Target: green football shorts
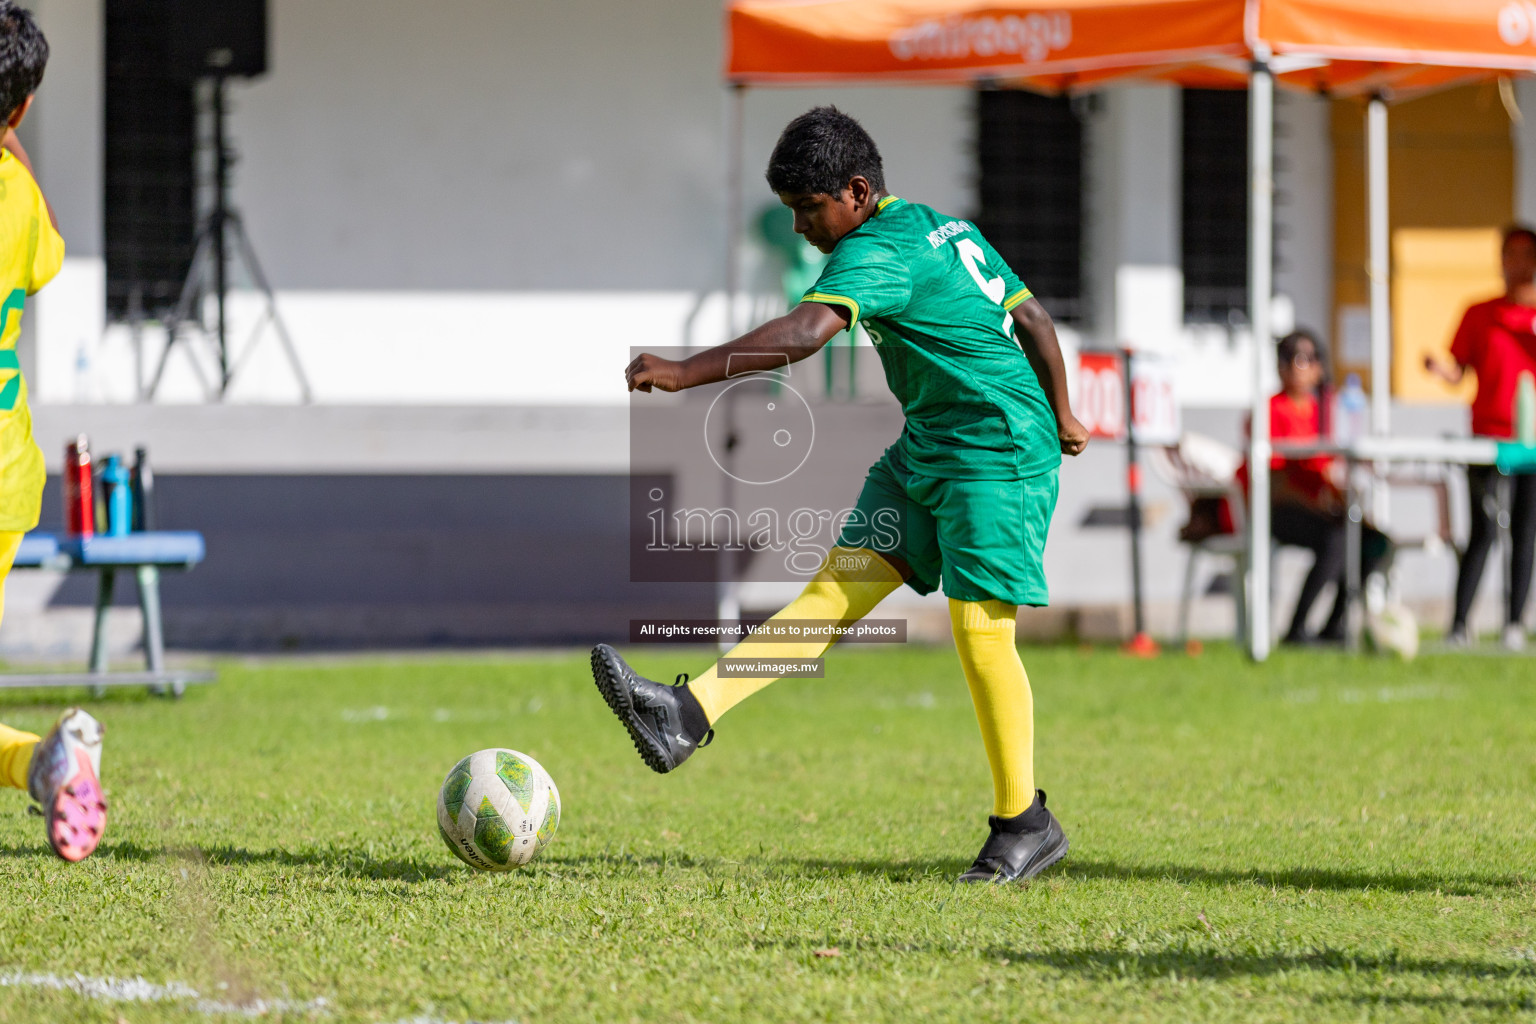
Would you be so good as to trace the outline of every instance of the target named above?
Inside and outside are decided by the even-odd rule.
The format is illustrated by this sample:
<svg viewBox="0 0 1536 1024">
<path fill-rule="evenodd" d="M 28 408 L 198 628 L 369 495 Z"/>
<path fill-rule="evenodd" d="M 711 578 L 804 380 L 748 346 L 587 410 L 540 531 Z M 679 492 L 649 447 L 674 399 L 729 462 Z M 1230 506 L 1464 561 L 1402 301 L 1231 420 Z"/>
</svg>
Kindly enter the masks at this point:
<svg viewBox="0 0 1536 1024">
<path fill-rule="evenodd" d="M 856 505 L 857 512 L 843 525 L 838 545 L 867 548 L 902 559 L 914 570 L 907 584 L 922 595 L 940 588 L 950 598 L 967 601 L 994 599 L 1017 605 L 1044 606 L 1049 602 L 1043 557 L 1049 526 L 1058 495 L 1058 469 L 1029 478 L 1012 480 L 958 480 L 933 477 L 910 471 L 895 444 L 870 469 Z"/>
</svg>

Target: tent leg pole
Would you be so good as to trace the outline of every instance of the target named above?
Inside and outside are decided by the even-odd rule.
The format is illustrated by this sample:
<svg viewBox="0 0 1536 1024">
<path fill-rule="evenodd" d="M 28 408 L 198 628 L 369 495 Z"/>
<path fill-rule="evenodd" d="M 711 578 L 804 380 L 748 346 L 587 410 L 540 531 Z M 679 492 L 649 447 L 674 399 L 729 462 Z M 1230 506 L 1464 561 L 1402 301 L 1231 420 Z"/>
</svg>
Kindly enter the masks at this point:
<svg viewBox="0 0 1536 1024">
<path fill-rule="evenodd" d="M 1249 449 L 1250 483 L 1250 506 L 1248 520 L 1248 599 L 1247 603 L 1249 652 L 1253 660 L 1263 663 L 1269 655 L 1271 643 L 1270 612 L 1270 507 L 1269 466 L 1271 452 L 1268 403 L 1269 381 L 1267 370 L 1272 347 L 1271 304 L 1273 269 L 1273 203 L 1274 89 L 1268 51 L 1257 52 L 1251 71 L 1249 97 L 1250 156 L 1249 295 L 1253 351 L 1252 408 Z"/>
<path fill-rule="evenodd" d="M 727 153 L 726 298 L 726 340 L 734 339 L 739 332 L 737 313 L 741 289 L 741 258 L 744 206 L 744 103 L 746 87 L 734 82 L 730 87 L 727 115 Z M 741 610 L 733 538 L 721 545 L 717 586 L 717 618 L 723 623 L 739 621 Z M 726 458 L 730 461 L 735 444 L 734 392 L 730 392 L 726 400 L 725 418 L 727 423 Z M 728 472 L 722 475 L 722 508 L 733 510 L 735 494 L 732 475 Z M 719 645 L 721 652 L 729 650 L 735 641 L 723 633 Z"/>
<path fill-rule="evenodd" d="M 1371 397 L 1370 422 L 1372 435 L 1385 436 L 1390 434 L 1392 357 L 1391 344 L 1389 245 L 1390 241 L 1388 166 L 1388 116 L 1386 102 L 1379 93 L 1370 99 L 1367 115 L 1368 239 L 1371 365 Z M 1388 515 L 1388 491 L 1379 481 L 1372 491 L 1371 513 L 1378 523 L 1386 523 Z"/>
<path fill-rule="evenodd" d="M 744 102 L 746 87 L 740 84 L 731 84 L 728 99 L 727 122 L 727 205 L 725 282 L 727 309 L 725 321 L 727 341 L 738 334 L 737 307 L 741 290 L 741 251 L 744 203 L 743 185 L 744 155 Z"/>
<path fill-rule="evenodd" d="M 1368 241 L 1371 363 L 1371 426 L 1373 434 L 1387 434 L 1390 429 L 1390 330 L 1388 249 L 1389 245 L 1387 153 L 1388 146 L 1387 111 L 1384 99 L 1378 94 L 1370 99 L 1367 116 Z"/>
</svg>

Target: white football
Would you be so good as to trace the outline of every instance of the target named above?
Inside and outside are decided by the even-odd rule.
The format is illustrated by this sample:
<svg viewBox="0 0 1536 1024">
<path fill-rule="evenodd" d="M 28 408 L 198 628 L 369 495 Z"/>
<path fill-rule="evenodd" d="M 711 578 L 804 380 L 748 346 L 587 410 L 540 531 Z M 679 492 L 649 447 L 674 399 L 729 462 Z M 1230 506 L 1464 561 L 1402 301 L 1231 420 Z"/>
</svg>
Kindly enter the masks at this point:
<svg viewBox="0 0 1536 1024">
<path fill-rule="evenodd" d="M 473 868 L 490 871 L 508 871 L 526 864 L 552 840 L 558 826 L 561 811 L 557 787 L 545 769 L 529 755 L 505 748 L 487 748 L 463 758 L 450 770 L 438 794 L 437 815 L 440 834 L 453 852 Z"/>
</svg>

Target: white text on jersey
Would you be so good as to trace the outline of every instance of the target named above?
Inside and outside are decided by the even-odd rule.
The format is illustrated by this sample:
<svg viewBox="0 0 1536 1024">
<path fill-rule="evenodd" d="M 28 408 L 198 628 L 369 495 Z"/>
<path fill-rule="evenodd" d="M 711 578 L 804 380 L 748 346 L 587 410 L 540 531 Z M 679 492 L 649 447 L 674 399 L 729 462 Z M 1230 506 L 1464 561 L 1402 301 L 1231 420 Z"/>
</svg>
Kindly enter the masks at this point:
<svg viewBox="0 0 1536 1024">
<path fill-rule="evenodd" d="M 970 225 L 964 221 L 954 220 L 943 225 L 928 234 L 927 237 L 932 247 L 937 248 L 951 237 L 964 233 L 971 230 Z"/>
</svg>

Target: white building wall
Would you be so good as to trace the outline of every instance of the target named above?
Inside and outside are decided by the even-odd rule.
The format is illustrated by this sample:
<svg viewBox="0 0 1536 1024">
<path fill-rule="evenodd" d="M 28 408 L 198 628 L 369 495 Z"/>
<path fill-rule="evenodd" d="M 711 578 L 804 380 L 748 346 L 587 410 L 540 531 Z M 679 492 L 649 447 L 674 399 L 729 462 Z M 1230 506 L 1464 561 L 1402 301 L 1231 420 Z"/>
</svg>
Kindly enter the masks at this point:
<svg viewBox="0 0 1536 1024">
<path fill-rule="evenodd" d="M 1276 294 L 1284 296 L 1290 315 L 1277 318 L 1276 333 L 1289 333 L 1287 319 L 1316 331 L 1327 341 L 1332 329 L 1333 285 L 1333 158 L 1329 101 L 1323 97 L 1279 90 L 1276 97 L 1276 215 L 1277 263 L 1275 280 Z"/>
<path fill-rule="evenodd" d="M 1180 90 L 1165 86 L 1123 86 L 1102 91 L 1088 131 L 1088 283 L 1095 311 L 1084 341 L 1091 346 L 1127 345 L 1169 356 L 1179 363 L 1179 395 L 1186 406 L 1217 408 L 1246 407 L 1251 393 L 1252 337 L 1245 328 L 1184 324 L 1181 269 L 1182 141 Z M 1275 328 L 1280 334 L 1299 322 L 1327 332 L 1332 300 L 1332 172 L 1327 100 L 1284 93 L 1277 104 L 1277 294 Z"/>
<path fill-rule="evenodd" d="M 1113 87 L 1102 94 L 1089 127 L 1089 255 L 1095 341 L 1103 345 L 1125 345 L 1156 351 L 1172 351 L 1182 327 L 1182 274 L 1180 268 L 1180 138 L 1179 91 L 1173 87 Z"/>
<path fill-rule="evenodd" d="M 1182 210 L 1181 107 L 1179 90 L 1166 86 L 1120 86 L 1100 92 L 1087 132 L 1087 282 L 1094 312 L 1083 339 L 1086 347 L 1132 347 L 1174 358 L 1179 366 L 1179 395 L 1185 405 L 1237 404 L 1248 391 L 1242 384 L 1249 348 L 1224 329 L 1189 329 L 1183 321 L 1180 219 Z"/>
<path fill-rule="evenodd" d="M 727 90 L 720 81 L 721 25 L 717 0 L 681 0 L 645 6 L 598 0 L 512 4 L 454 0 L 434 5 L 430 17 L 406 0 L 272 0 L 270 74 L 231 87 L 232 135 L 239 153 L 234 192 L 262 262 L 274 284 L 317 398 L 321 402 L 620 402 L 629 345 L 706 344 L 724 340 Z M 749 217 L 772 199 L 761 179 L 768 153 L 785 121 L 815 103 L 833 101 L 863 120 L 883 146 L 893 189 L 962 212 L 970 207 L 967 94 L 954 88 L 754 91 L 746 98 L 745 213 Z M 278 346 L 266 335 L 230 395 L 234 400 L 288 400 L 297 393 Z M 99 396 L 131 399 L 131 352 L 120 330 L 99 354 Z M 197 400 L 197 382 L 180 356 L 171 362 L 164 394 L 172 400 Z M 150 335 L 151 362 L 161 342 Z"/>
<path fill-rule="evenodd" d="M 88 358 L 99 344 L 104 326 L 105 282 L 102 224 L 103 190 L 102 82 L 104 73 L 102 4 L 97 0 L 34 0 L 30 5 L 50 44 L 50 59 L 35 105 L 19 131 L 66 242 L 66 258 L 61 271 L 49 287 L 28 302 L 19 354 L 35 401 L 67 401 L 74 398 L 75 367 L 82 353 Z"/>
<path fill-rule="evenodd" d="M 621 402 L 621 368 L 630 345 L 708 344 L 724 338 L 727 91 L 720 83 L 720 20 L 717 0 L 638 5 L 601 0 L 507 4 L 483 0 L 444 0 L 427 19 L 406 0 L 272 0 L 270 73 L 231 88 L 235 194 L 319 401 L 352 403 Z M 1250 347 L 1242 332 L 1184 327 L 1179 262 L 1179 99 L 1177 89 L 1157 86 L 1108 89 L 1090 125 L 1088 279 L 1095 306 L 1085 343 L 1129 342 L 1170 352 L 1186 366 L 1184 396 L 1195 406 L 1245 404 Z M 33 389 L 42 401 L 134 400 L 136 357 L 125 329 L 102 333 L 101 186 L 101 8 L 90 0 L 38 0 L 38 10 L 55 52 L 32 129 L 43 183 L 59 207 L 72 262 L 28 314 L 37 336 Z M 891 190 L 963 216 L 975 212 L 972 96 L 964 88 L 753 89 L 745 98 L 744 214 L 748 222 L 772 199 L 760 177 L 773 141 L 785 121 L 815 103 L 833 102 L 862 119 L 883 146 Z M 1280 103 L 1280 290 L 1292 298 L 1299 321 L 1324 328 L 1330 303 L 1331 173 L 1325 101 L 1287 96 Z M 271 334 L 261 337 L 230 398 L 290 401 L 298 392 Z M 171 361 L 161 400 L 200 400 L 201 391 L 183 356 Z M 236 304 L 240 345 L 257 307 L 246 298 Z M 140 359 L 152 366 L 162 341 L 150 330 Z"/>
</svg>

